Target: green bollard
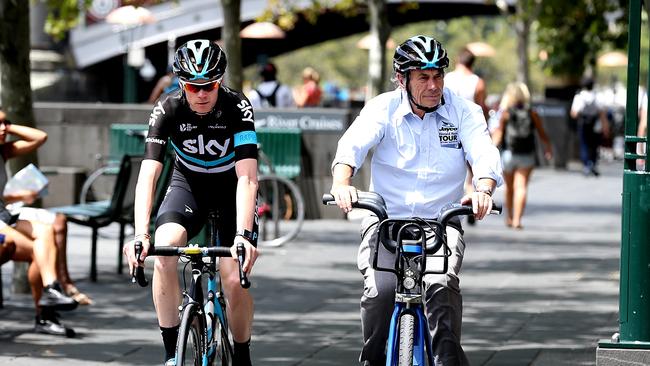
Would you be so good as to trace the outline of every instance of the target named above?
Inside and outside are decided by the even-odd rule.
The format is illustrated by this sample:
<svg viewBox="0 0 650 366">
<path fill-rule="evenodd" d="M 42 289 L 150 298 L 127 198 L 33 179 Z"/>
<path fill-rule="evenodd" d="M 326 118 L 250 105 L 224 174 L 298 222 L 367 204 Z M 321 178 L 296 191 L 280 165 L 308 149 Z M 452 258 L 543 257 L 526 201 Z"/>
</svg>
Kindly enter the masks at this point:
<svg viewBox="0 0 650 366">
<path fill-rule="evenodd" d="M 637 348 L 650 348 L 650 176 L 649 172 L 625 171 L 623 189 L 623 206 L 620 285 L 620 330 L 619 343 L 630 343 Z"/>
</svg>

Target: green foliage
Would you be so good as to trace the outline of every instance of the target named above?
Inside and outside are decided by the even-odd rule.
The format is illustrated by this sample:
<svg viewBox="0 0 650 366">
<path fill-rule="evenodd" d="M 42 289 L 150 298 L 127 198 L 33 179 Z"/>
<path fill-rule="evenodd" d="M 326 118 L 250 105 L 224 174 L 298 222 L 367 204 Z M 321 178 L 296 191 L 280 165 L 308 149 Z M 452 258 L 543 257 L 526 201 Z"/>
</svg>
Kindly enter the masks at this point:
<svg viewBox="0 0 650 366">
<path fill-rule="evenodd" d="M 333 11 L 341 13 L 346 16 L 355 16 L 366 9 L 367 6 L 365 1 L 357 0 L 312 0 L 312 7 L 305 7 L 304 1 L 296 0 L 269 0 L 267 8 L 263 14 L 258 19 L 258 21 L 269 21 L 277 24 L 282 28 L 286 30 L 293 29 L 300 16 L 312 24 L 316 23 L 320 14 L 329 11 Z"/>
<path fill-rule="evenodd" d="M 79 0 L 40 0 L 45 2 L 49 10 L 45 25 L 45 32 L 51 35 L 54 39 L 59 40 L 63 39 L 68 30 L 78 25 L 81 12 L 82 9 L 89 7 L 93 0 L 82 0 L 81 5 Z"/>
<path fill-rule="evenodd" d="M 466 17 L 443 21 L 428 21 L 410 24 L 393 29 L 391 37 L 397 45 L 413 35 L 424 34 L 435 37 L 446 47 L 452 63 L 450 70 L 454 67 L 456 55 L 464 45 L 470 42 L 481 41 L 488 43 L 496 49 L 497 56 L 489 58 L 478 58 L 475 64 L 475 69 L 485 79 L 489 94 L 501 94 L 508 82 L 515 80 L 517 63 L 515 33 L 504 17 L 486 17 Z M 278 79 L 285 84 L 297 86 L 301 84 L 301 70 L 307 66 L 313 67 L 320 73 L 322 82 L 331 82 L 339 86 L 353 90 L 359 90 L 366 86 L 368 78 L 368 51 L 357 48 L 356 44 L 364 34 L 358 34 L 308 47 L 274 58 L 273 62 L 278 66 Z M 531 68 L 532 90 L 539 93 L 543 90 L 544 77 L 540 68 L 533 65 Z M 259 82 L 254 65 L 245 70 L 245 78 L 252 87 Z M 394 49 L 388 49 L 387 53 L 388 73 L 392 72 L 392 61 Z"/>
<path fill-rule="evenodd" d="M 606 0 L 578 0 L 574 1 L 558 0 L 543 0 L 536 26 L 537 40 L 541 48 L 547 52 L 549 57 L 543 63 L 545 70 L 551 75 L 571 75 L 580 77 L 588 66 L 595 65 L 596 58 L 599 51 L 608 45 L 619 47 L 623 46 L 627 37 L 626 30 L 626 19 L 624 15 L 616 20 L 617 26 L 610 27 L 604 14 L 610 14 L 617 10 L 624 10 L 622 14 L 626 14 L 626 3 Z"/>
</svg>

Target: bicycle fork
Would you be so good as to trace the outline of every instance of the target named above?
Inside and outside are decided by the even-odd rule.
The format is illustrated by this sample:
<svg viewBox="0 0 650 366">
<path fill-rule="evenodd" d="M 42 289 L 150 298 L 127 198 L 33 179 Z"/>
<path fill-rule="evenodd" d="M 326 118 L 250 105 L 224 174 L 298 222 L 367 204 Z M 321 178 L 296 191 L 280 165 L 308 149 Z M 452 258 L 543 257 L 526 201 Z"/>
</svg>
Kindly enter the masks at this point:
<svg viewBox="0 0 650 366">
<path fill-rule="evenodd" d="M 399 325 L 400 317 L 407 313 L 413 314 L 416 320 L 415 324 L 413 358 L 413 366 L 427 366 L 426 359 L 433 360 L 433 355 L 430 346 L 431 342 L 426 319 L 422 306 L 421 301 L 416 303 L 400 302 L 396 302 L 391 318 L 389 336 L 388 341 L 386 365 L 391 366 L 395 365 L 397 359 L 399 344 Z"/>
</svg>

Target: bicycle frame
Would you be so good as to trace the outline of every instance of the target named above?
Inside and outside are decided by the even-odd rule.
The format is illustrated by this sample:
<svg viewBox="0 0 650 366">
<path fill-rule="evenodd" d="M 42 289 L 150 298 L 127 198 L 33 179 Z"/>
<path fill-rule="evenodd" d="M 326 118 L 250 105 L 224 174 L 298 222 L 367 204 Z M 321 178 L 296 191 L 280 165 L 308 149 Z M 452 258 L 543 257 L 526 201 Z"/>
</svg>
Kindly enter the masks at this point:
<svg viewBox="0 0 650 366">
<path fill-rule="evenodd" d="M 379 250 L 374 250 L 373 266 L 375 270 L 394 273 L 397 277 L 395 304 L 391 317 L 386 350 L 386 366 L 392 366 L 397 365 L 400 335 L 399 326 L 401 317 L 405 314 L 411 314 L 415 317 L 413 339 L 413 365 L 422 366 L 428 364 L 433 366 L 433 355 L 430 346 L 431 342 L 422 299 L 422 280 L 425 274 L 446 273 L 448 266 L 448 256 L 449 252 L 446 242 L 445 234 L 440 235 L 442 228 L 437 221 L 426 222 L 434 237 L 434 248 L 440 246 L 443 251 L 439 256 L 435 254 L 427 256 L 425 248 L 427 244 L 426 229 L 419 223 L 410 219 L 386 219 L 377 226 L 377 249 L 381 244 L 381 240 L 392 240 L 390 234 L 384 234 L 386 230 L 390 231 L 394 225 L 399 225 L 396 243 L 396 256 L 394 268 L 379 267 L 378 262 Z M 439 271 L 430 271 L 426 269 L 426 257 L 443 257 L 443 268 Z M 413 233 L 419 233 L 419 238 L 413 238 Z M 411 235 L 410 240 L 404 237 Z"/>
<path fill-rule="evenodd" d="M 407 332 L 412 332 L 413 347 L 407 344 L 408 349 L 406 362 L 413 365 L 424 366 L 426 360 L 429 366 L 433 365 L 433 350 L 430 349 L 431 341 L 428 331 L 428 323 L 424 314 L 422 296 L 422 281 L 425 274 L 445 274 L 448 268 L 448 259 L 451 253 L 447 243 L 446 228 L 453 217 L 473 214 L 472 205 L 462 205 L 458 203 L 451 203 L 443 207 L 437 220 L 426 220 L 416 217 L 408 219 L 389 219 L 384 199 L 378 193 L 357 191 L 358 201 L 352 203 L 352 207 L 366 209 L 375 214 L 379 222 L 376 229 L 376 240 L 372 266 L 375 270 L 394 273 L 397 278 L 395 304 L 390 323 L 386 352 L 387 356 L 386 366 L 396 366 L 399 355 L 400 323 L 405 314 L 415 318 L 412 325 L 416 329 L 413 331 L 406 326 Z M 396 255 L 394 268 L 386 268 L 378 266 L 378 259 L 380 244 Z M 442 258 L 443 264 L 440 270 L 426 270 L 427 258 Z M 324 194 L 321 201 L 326 205 L 336 205 L 335 198 L 330 194 Z M 396 241 L 390 231 L 395 223 L 398 229 Z M 490 213 L 501 213 L 501 207 L 494 204 Z M 408 359 L 411 349 L 413 353 L 412 364 Z M 426 237 L 430 232 L 433 237 Z"/>
<path fill-rule="evenodd" d="M 228 325 L 225 311 L 225 302 L 221 288 L 221 283 L 217 278 L 218 270 L 216 266 L 216 257 L 230 257 L 230 248 L 220 247 L 216 230 L 216 216 L 213 212 L 208 215 L 210 239 L 209 243 L 214 244 L 203 248 L 197 246 L 179 247 L 150 247 L 150 255 L 173 256 L 181 255 L 189 260 L 191 267 L 191 275 L 190 286 L 185 282 L 183 293 L 184 299 L 179 311 L 182 319 L 195 316 L 199 323 L 198 348 L 202 365 L 206 366 L 211 364 L 219 346 L 222 353 L 222 364 L 231 364 L 233 350 L 228 333 Z M 247 288 L 251 285 L 242 269 L 245 253 L 243 244 L 238 244 L 237 249 L 239 268 L 240 283 L 243 288 Z M 142 266 L 137 266 L 134 270 L 132 282 L 136 282 L 143 287 L 148 285 Z M 179 350 L 182 344 L 184 350 L 184 340 L 179 337 L 176 356 L 176 364 L 181 364 L 182 362 Z M 208 275 L 207 288 L 207 300 L 204 294 L 202 279 L 204 275 Z M 138 259 L 142 249 L 141 243 L 135 243 L 136 255 Z M 185 324 L 191 324 L 181 320 L 181 331 Z M 215 333 L 219 321 L 219 334 Z"/>
</svg>

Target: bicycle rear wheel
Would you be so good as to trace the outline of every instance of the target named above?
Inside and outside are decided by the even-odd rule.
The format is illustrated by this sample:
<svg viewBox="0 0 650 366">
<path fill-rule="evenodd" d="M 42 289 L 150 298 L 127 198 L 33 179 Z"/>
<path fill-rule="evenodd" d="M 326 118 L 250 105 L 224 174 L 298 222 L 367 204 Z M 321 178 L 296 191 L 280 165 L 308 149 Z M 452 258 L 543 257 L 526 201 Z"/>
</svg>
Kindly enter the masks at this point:
<svg viewBox="0 0 650 366">
<path fill-rule="evenodd" d="M 407 313 L 400 316 L 399 327 L 400 330 L 399 337 L 398 366 L 413 366 L 413 360 L 414 337 L 415 325 L 415 319 L 413 314 Z"/>
<path fill-rule="evenodd" d="M 80 196 L 80 202 L 82 204 L 101 201 L 109 201 L 111 198 L 114 191 L 115 183 L 119 169 L 119 163 L 108 163 L 108 164 L 100 167 L 92 172 L 84 182 L 81 189 Z"/>
<path fill-rule="evenodd" d="M 205 343 L 204 337 L 205 331 L 205 324 L 201 314 L 198 313 L 198 308 L 197 304 L 191 303 L 186 305 L 182 313 L 179 331 L 179 337 L 177 343 L 176 356 L 177 366 L 202 366 L 203 346 Z"/>
<path fill-rule="evenodd" d="M 273 174 L 259 176 L 258 181 L 258 190 L 259 198 L 258 205 L 259 227 L 259 241 L 260 246 L 274 247 L 278 247 L 295 238 L 301 229 L 304 219 L 304 201 L 301 193 L 297 185 L 290 180 Z"/>
</svg>

